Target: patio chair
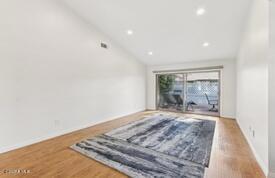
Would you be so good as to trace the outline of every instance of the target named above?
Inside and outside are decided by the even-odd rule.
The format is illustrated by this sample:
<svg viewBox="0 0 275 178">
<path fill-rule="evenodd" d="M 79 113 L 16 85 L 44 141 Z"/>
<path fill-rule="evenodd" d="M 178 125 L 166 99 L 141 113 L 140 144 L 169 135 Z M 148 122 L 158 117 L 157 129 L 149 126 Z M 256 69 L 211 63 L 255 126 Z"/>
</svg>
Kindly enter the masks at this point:
<svg viewBox="0 0 275 178">
<path fill-rule="evenodd" d="M 177 102 L 174 97 L 170 94 L 164 94 L 162 95 L 163 97 L 163 102 L 164 106 L 168 107 L 169 106 L 173 106 L 177 104 Z"/>
<path fill-rule="evenodd" d="M 206 98 L 208 102 L 209 103 L 207 104 L 212 106 L 211 110 L 210 108 L 209 111 L 212 111 L 216 112 L 219 110 L 215 107 L 218 106 L 218 99 L 210 99 L 208 95 L 205 93 Z"/>
<path fill-rule="evenodd" d="M 192 101 L 188 101 L 186 104 L 186 111 L 193 111 L 194 110 L 194 106 L 197 105 L 194 101 L 190 100 Z M 190 110 L 190 108 L 191 108 L 191 109 Z"/>
<path fill-rule="evenodd" d="M 178 94 L 174 94 L 172 95 L 175 100 L 176 100 L 176 104 L 178 107 L 182 105 L 183 105 L 183 101 L 180 95 Z"/>
</svg>

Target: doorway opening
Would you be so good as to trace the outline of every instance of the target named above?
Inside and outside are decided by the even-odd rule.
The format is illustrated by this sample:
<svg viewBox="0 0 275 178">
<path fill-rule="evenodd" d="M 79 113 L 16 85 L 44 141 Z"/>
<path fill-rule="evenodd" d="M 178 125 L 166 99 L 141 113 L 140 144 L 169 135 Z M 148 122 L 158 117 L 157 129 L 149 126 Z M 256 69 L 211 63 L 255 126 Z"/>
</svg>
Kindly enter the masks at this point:
<svg viewBox="0 0 275 178">
<path fill-rule="evenodd" d="M 157 109 L 161 110 L 176 111 L 191 113 L 200 114 L 204 114 L 214 116 L 220 116 L 220 71 L 204 71 L 202 72 L 194 72 L 170 74 L 157 74 L 157 92 L 156 101 Z"/>
</svg>

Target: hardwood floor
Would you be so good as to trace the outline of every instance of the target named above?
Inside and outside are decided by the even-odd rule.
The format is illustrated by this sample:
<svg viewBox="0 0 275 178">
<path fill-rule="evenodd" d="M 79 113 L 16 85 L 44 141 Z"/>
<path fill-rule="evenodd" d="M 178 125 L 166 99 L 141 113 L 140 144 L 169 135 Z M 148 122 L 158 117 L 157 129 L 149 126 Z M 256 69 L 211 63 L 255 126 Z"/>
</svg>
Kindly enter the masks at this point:
<svg viewBox="0 0 275 178">
<path fill-rule="evenodd" d="M 145 116 L 156 112 L 154 111 L 146 111 L 107 122 L 91 127 L 58 137 L 26 147 L 2 154 L 0 154 L 0 178 L 5 177 L 22 177 L 33 178 L 44 177 L 67 178 L 71 177 L 80 178 L 105 178 L 109 177 L 114 178 L 122 178 L 127 176 L 113 169 L 80 154 L 70 149 L 69 146 L 78 141 L 92 136 L 106 132 L 112 129 L 136 120 L 140 119 Z M 209 168 L 206 167 L 205 178 L 263 178 L 265 177 L 254 157 L 235 120 L 206 116 L 195 116 L 204 119 L 216 120 L 217 122 Z M 30 173 L 10 174 L 2 172 L 5 170 L 14 170 L 12 169 L 30 170 Z M 188 115 L 186 114 L 177 114 L 180 115 Z"/>
</svg>

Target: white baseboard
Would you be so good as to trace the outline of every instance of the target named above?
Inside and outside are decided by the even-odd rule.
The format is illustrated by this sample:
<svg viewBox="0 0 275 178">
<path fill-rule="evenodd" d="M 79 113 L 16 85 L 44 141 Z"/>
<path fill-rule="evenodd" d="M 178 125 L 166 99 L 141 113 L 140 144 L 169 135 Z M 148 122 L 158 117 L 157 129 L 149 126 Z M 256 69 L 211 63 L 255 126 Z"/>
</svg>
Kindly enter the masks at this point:
<svg viewBox="0 0 275 178">
<path fill-rule="evenodd" d="M 224 116 L 219 116 L 222 118 L 227 119 L 236 120 L 236 118 Z"/>
<path fill-rule="evenodd" d="M 268 177 L 269 178 L 275 178 L 275 172 L 269 172 Z"/>
<path fill-rule="evenodd" d="M 67 129 L 50 134 L 35 138 L 9 146 L 4 147 L 0 148 L 0 154 L 3 153 L 10 151 L 27 146 L 37 143 L 60 136 L 73 132 L 79 130 L 93 126 L 99 124 L 116 119 L 129 115 L 144 111 L 145 110 L 141 110 L 141 111 L 129 113 L 102 120 L 103 121 L 93 122 L 89 123 L 74 127 L 74 128 Z"/>
<path fill-rule="evenodd" d="M 238 119 L 236 119 L 237 122 L 241 130 L 241 131 L 245 137 L 245 138 L 249 145 L 256 159 L 256 160 L 260 166 L 266 177 L 268 177 L 269 174 L 268 167 L 264 162 L 260 156 L 259 156 L 250 140 L 245 133 L 243 127 L 242 129 L 242 125 L 240 124 Z"/>
</svg>

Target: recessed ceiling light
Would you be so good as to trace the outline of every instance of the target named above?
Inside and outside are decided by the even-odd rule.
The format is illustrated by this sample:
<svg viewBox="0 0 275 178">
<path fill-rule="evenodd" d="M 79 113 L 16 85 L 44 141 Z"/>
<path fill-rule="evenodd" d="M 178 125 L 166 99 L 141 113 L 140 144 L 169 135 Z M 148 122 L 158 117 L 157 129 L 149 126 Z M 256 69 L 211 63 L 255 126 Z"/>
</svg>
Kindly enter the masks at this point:
<svg viewBox="0 0 275 178">
<path fill-rule="evenodd" d="M 208 47 L 210 44 L 208 42 L 204 42 L 203 45 L 203 47 Z"/>
<path fill-rule="evenodd" d="M 196 12 L 197 15 L 200 16 L 205 14 L 206 10 L 203 8 L 198 8 Z"/>
<path fill-rule="evenodd" d="M 149 50 L 148 55 L 153 55 L 153 53 L 154 52 L 150 51 Z"/>
<path fill-rule="evenodd" d="M 134 34 L 133 33 L 133 31 L 131 30 L 127 30 L 127 34 L 130 35 Z"/>
</svg>

